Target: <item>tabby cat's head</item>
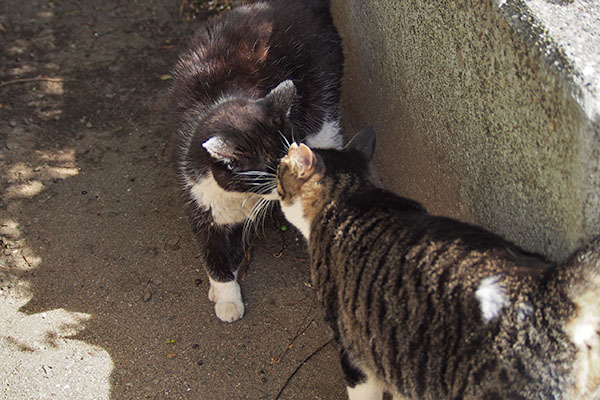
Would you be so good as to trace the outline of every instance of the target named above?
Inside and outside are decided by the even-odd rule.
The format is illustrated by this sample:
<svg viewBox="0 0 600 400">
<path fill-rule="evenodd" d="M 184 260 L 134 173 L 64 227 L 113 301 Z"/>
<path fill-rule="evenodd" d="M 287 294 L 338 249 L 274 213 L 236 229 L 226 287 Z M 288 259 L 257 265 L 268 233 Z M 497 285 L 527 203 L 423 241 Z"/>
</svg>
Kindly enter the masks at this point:
<svg viewBox="0 0 600 400">
<path fill-rule="evenodd" d="M 240 192 L 253 192 L 264 194 L 271 192 L 275 187 L 275 170 L 279 159 L 285 154 L 286 142 L 291 141 L 292 127 L 289 118 L 290 111 L 295 95 L 295 87 L 292 81 L 287 80 L 278 85 L 265 96 L 257 100 L 246 97 L 233 97 L 222 100 L 212 108 L 196 129 L 204 133 L 195 137 L 196 143 L 192 143 L 191 148 L 208 155 L 208 164 L 214 178 L 219 185 L 226 190 Z"/>
<path fill-rule="evenodd" d="M 374 152 L 375 142 L 375 131 L 371 128 L 365 128 L 356 134 L 342 150 L 324 149 L 311 149 L 304 144 L 293 143 L 289 148 L 287 155 L 280 162 L 277 171 L 277 192 L 282 209 L 287 219 L 298 228 L 308 240 L 314 217 L 318 214 L 325 204 L 332 200 L 338 190 L 344 190 L 343 185 L 348 181 L 365 182 L 369 174 L 369 164 Z"/>
</svg>

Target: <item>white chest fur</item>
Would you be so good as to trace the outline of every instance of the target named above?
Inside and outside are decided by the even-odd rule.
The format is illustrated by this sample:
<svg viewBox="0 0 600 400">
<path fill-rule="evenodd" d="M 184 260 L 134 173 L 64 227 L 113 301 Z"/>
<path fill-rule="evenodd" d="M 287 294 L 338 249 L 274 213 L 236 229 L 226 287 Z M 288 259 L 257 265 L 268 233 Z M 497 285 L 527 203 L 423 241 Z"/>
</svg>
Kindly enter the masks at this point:
<svg viewBox="0 0 600 400">
<path fill-rule="evenodd" d="M 291 222 L 303 235 L 308 242 L 310 233 L 311 222 L 305 215 L 302 205 L 302 200 L 298 197 L 290 204 L 286 204 L 282 202 L 281 205 L 282 210 L 287 220 Z"/>
<path fill-rule="evenodd" d="M 254 206 L 260 200 L 260 196 L 252 193 L 243 193 L 226 191 L 220 187 L 210 173 L 196 182 L 188 182 L 189 189 L 198 207 L 205 210 L 210 210 L 213 220 L 220 225 L 239 223 L 249 217 Z"/>
</svg>

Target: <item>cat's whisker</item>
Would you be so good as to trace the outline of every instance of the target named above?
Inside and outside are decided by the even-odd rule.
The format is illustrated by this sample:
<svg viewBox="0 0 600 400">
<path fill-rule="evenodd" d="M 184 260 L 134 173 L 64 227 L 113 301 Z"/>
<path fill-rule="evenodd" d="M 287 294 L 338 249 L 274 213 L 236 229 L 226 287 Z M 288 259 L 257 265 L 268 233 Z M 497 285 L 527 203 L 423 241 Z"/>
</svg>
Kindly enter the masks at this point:
<svg viewBox="0 0 600 400">
<path fill-rule="evenodd" d="M 254 225 L 254 232 L 256 232 L 258 228 L 258 225 L 262 225 L 264 232 L 264 221 L 268 210 L 271 208 L 273 201 L 263 198 L 261 198 L 255 205 L 248 216 L 243 225 L 243 230 L 242 237 L 245 244 L 249 243 L 250 236 L 252 232 L 252 228 Z"/>
<path fill-rule="evenodd" d="M 287 138 L 280 129 L 279 132 L 279 133 L 282 139 L 282 142 L 284 146 L 285 152 L 287 153 L 291 144 Z"/>
<path fill-rule="evenodd" d="M 275 174 L 271 172 L 265 171 L 241 171 L 243 172 L 238 172 L 235 174 L 241 175 L 260 176 L 274 176 Z"/>
</svg>

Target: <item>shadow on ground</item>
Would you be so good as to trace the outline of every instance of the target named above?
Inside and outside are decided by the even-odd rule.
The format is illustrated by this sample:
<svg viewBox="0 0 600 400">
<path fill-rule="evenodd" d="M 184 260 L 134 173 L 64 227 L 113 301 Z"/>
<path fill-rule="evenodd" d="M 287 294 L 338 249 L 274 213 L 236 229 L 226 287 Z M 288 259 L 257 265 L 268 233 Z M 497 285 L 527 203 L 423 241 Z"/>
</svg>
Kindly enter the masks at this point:
<svg viewBox="0 0 600 400">
<path fill-rule="evenodd" d="M 196 24 L 179 18 L 179 1 L 12 1 L 0 3 L 0 66 L 0 193 L 0 360 L 0 399 L 275 399 L 282 388 L 281 399 L 345 399 L 336 349 L 330 343 L 330 335 L 314 299 L 303 242 L 293 230 L 280 231 L 282 220 L 275 216 L 258 235 L 241 281 L 247 315 L 234 325 L 219 322 L 207 297 L 208 284 L 174 187 L 168 162 L 169 129 L 166 102 L 168 75 L 179 48 Z"/>
</svg>

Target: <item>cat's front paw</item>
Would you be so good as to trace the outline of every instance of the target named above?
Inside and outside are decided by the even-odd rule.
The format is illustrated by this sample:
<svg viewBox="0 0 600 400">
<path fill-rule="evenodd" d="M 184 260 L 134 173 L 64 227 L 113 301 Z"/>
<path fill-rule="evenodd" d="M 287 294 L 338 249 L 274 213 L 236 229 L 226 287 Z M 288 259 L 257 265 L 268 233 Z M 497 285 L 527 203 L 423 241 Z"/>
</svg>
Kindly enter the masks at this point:
<svg viewBox="0 0 600 400">
<path fill-rule="evenodd" d="M 239 302 L 217 302 L 215 305 L 215 310 L 217 317 L 221 320 L 225 322 L 233 322 L 241 318 L 244 314 L 244 305 L 241 301 Z"/>
<path fill-rule="evenodd" d="M 208 296 L 211 301 L 215 302 L 215 313 L 219 319 L 225 322 L 233 322 L 243 317 L 244 313 L 244 305 L 242 301 L 240 286 L 235 280 L 227 282 L 220 282 L 210 279 L 210 287 Z"/>
</svg>

